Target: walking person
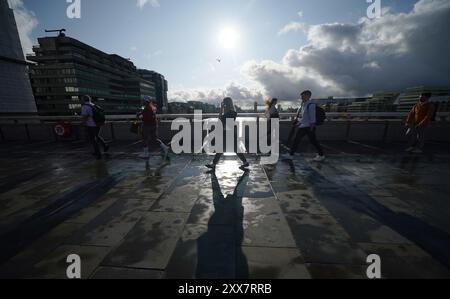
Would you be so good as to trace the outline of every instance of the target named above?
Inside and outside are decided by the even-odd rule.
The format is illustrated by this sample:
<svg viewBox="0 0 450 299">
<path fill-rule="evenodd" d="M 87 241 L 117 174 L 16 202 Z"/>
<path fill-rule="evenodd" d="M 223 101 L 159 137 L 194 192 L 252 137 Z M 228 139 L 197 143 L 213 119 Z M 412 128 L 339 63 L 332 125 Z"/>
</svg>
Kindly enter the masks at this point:
<svg viewBox="0 0 450 299">
<path fill-rule="evenodd" d="M 105 116 L 103 110 L 92 102 L 92 98 L 88 95 L 86 95 L 81 98 L 84 103 L 81 108 L 81 115 L 84 123 L 87 129 L 89 140 L 93 146 L 94 150 L 94 155 L 97 159 L 101 159 L 102 155 L 100 149 L 99 144 L 101 144 L 105 153 L 108 153 L 109 147 L 105 141 L 100 135 L 102 126 L 105 124 Z"/>
<path fill-rule="evenodd" d="M 232 98 L 227 97 L 222 101 L 221 108 L 219 118 L 223 125 L 224 139 L 223 137 L 224 142 L 226 139 L 227 123 L 227 119 L 236 120 L 237 114 Z M 217 153 L 212 163 L 205 166 L 215 171 L 216 167 L 224 153 Z M 235 151 L 237 155 L 243 164 L 240 168 L 245 171 L 249 166 L 249 164 L 246 159 L 245 155 L 241 153 L 237 153 L 237 150 L 235 146 Z M 236 132 L 236 128 L 233 128 L 234 132 L 235 140 L 237 136 Z M 226 150 L 226 145 L 225 148 Z"/>
<path fill-rule="evenodd" d="M 295 139 L 290 151 L 290 156 L 293 157 L 297 150 L 300 143 L 305 136 L 308 136 L 311 144 L 316 148 L 317 152 L 317 156 L 312 161 L 319 162 L 323 162 L 326 158 L 323 151 L 322 147 L 318 141 L 316 135 L 317 121 L 317 105 L 311 101 L 312 92 L 308 90 L 301 93 L 302 104 L 297 116 L 302 118 L 295 123 L 296 129 L 296 134 Z"/>
<path fill-rule="evenodd" d="M 270 100 L 267 100 L 265 103 L 266 108 L 265 115 L 267 119 L 268 123 L 267 129 L 268 145 L 271 145 L 272 131 L 272 125 L 271 120 L 274 119 L 279 119 L 280 117 L 279 110 L 277 109 L 278 99 L 274 98 Z"/>
<path fill-rule="evenodd" d="M 410 112 L 406 121 L 406 127 L 408 128 L 407 135 L 410 140 L 406 151 L 419 154 L 423 153 L 423 149 L 425 144 L 426 138 L 426 131 L 433 118 L 435 111 L 435 105 L 430 101 L 431 95 L 430 93 L 423 93 L 420 98 L 418 103 L 414 106 Z"/>
<path fill-rule="evenodd" d="M 168 159 L 169 147 L 165 144 L 159 139 L 158 133 L 157 108 L 157 104 L 151 101 L 150 97 L 144 97 L 144 107 L 142 111 L 137 114 L 137 119 L 142 118 L 142 134 L 144 146 L 144 150 L 140 157 L 146 159 L 150 157 L 149 147 L 153 144 L 159 146 L 161 150 L 163 161 L 167 161 Z"/>
</svg>

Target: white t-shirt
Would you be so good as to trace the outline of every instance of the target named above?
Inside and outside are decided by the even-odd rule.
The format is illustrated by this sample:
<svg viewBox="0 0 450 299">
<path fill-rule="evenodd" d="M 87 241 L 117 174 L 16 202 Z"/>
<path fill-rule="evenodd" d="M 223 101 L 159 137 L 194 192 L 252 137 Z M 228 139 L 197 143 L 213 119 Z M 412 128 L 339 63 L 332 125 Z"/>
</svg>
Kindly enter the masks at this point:
<svg viewBox="0 0 450 299">
<path fill-rule="evenodd" d="M 301 120 L 299 124 L 299 128 L 307 128 L 311 127 L 311 124 L 315 124 L 316 122 L 316 104 L 309 100 L 309 101 L 302 103 L 299 114 L 301 116 Z"/>
</svg>

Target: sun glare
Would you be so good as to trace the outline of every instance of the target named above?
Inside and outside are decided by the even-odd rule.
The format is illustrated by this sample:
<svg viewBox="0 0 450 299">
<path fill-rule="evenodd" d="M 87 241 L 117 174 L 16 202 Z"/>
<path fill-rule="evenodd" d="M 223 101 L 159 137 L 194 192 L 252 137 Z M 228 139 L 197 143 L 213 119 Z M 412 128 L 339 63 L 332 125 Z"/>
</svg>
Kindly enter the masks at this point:
<svg viewBox="0 0 450 299">
<path fill-rule="evenodd" d="M 223 28 L 219 34 L 219 42 L 222 47 L 226 49 L 232 49 L 236 48 L 239 39 L 239 35 L 237 31 L 233 28 L 231 27 L 226 27 L 228 28 Z"/>
</svg>

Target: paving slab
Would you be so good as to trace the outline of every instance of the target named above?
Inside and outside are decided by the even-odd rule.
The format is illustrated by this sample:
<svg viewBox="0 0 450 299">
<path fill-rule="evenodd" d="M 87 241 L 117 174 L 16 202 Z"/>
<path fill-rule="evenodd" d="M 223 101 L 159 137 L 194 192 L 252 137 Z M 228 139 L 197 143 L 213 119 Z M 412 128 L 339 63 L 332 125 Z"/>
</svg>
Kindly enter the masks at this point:
<svg viewBox="0 0 450 299">
<path fill-rule="evenodd" d="M 167 265 L 179 239 L 186 221 L 188 214 L 175 213 L 147 212 L 135 226 L 127 235 L 125 239 L 119 247 L 115 249 L 111 253 L 102 264 L 103 266 L 126 267 L 145 269 L 164 270 Z"/>
</svg>

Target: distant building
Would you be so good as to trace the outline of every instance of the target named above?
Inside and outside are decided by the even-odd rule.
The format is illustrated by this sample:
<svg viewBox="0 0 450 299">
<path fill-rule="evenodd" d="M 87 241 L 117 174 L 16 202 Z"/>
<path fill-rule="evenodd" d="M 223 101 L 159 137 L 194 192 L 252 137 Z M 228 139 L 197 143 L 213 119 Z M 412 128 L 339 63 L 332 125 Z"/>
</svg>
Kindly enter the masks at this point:
<svg viewBox="0 0 450 299">
<path fill-rule="evenodd" d="M 172 114 L 187 114 L 190 108 L 188 107 L 190 107 L 188 103 L 180 102 L 170 102 L 169 105 L 169 112 Z"/>
<path fill-rule="evenodd" d="M 431 101 L 437 103 L 439 107 L 440 112 L 450 112 L 450 87 L 428 87 L 423 86 L 417 87 L 409 88 L 400 95 L 395 102 L 398 112 L 409 112 L 412 108 L 418 101 L 422 93 L 431 93 L 432 95 Z"/>
<path fill-rule="evenodd" d="M 27 65 L 25 61 L 13 12 L 9 7 L 7 0 L 0 0 L 0 114 L 36 114 L 37 110 L 30 83 Z"/>
<path fill-rule="evenodd" d="M 219 112 L 219 108 L 218 108 L 214 105 L 198 101 L 190 101 L 186 103 L 182 102 L 173 102 L 169 103 L 169 112 L 173 114 L 193 114 L 195 110 L 201 110 L 203 114 L 204 113 L 217 113 Z"/>
<path fill-rule="evenodd" d="M 168 89 L 168 83 L 164 76 L 154 71 L 145 70 L 140 68 L 139 72 L 140 76 L 145 80 L 153 83 L 155 89 L 155 93 L 154 98 L 158 104 L 158 111 L 161 113 L 166 113 L 169 111 L 168 96 L 167 97 Z"/>
<path fill-rule="evenodd" d="M 82 104 L 80 100 L 82 95 L 89 94 L 109 115 L 133 114 L 142 107 L 142 98 L 146 96 L 157 98 L 157 86 L 154 81 L 141 76 L 134 64 L 129 60 L 114 54 L 108 54 L 101 51 L 70 37 L 61 34 L 56 37 L 38 38 L 39 46 L 33 47 L 34 55 L 29 55 L 28 59 L 36 63 L 31 68 L 31 81 L 38 109 L 39 115 L 73 115 L 79 113 Z"/>
<path fill-rule="evenodd" d="M 391 112 L 395 111 L 394 103 L 400 93 L 398 92 L 379 92 L 374 94 L 371 98 L 367 98 L 366 100 L 362 101 L 356 101 L 347 107 L 347 112 L 351 112 L 355 113 L 360 112 Z"/>
</svg>

